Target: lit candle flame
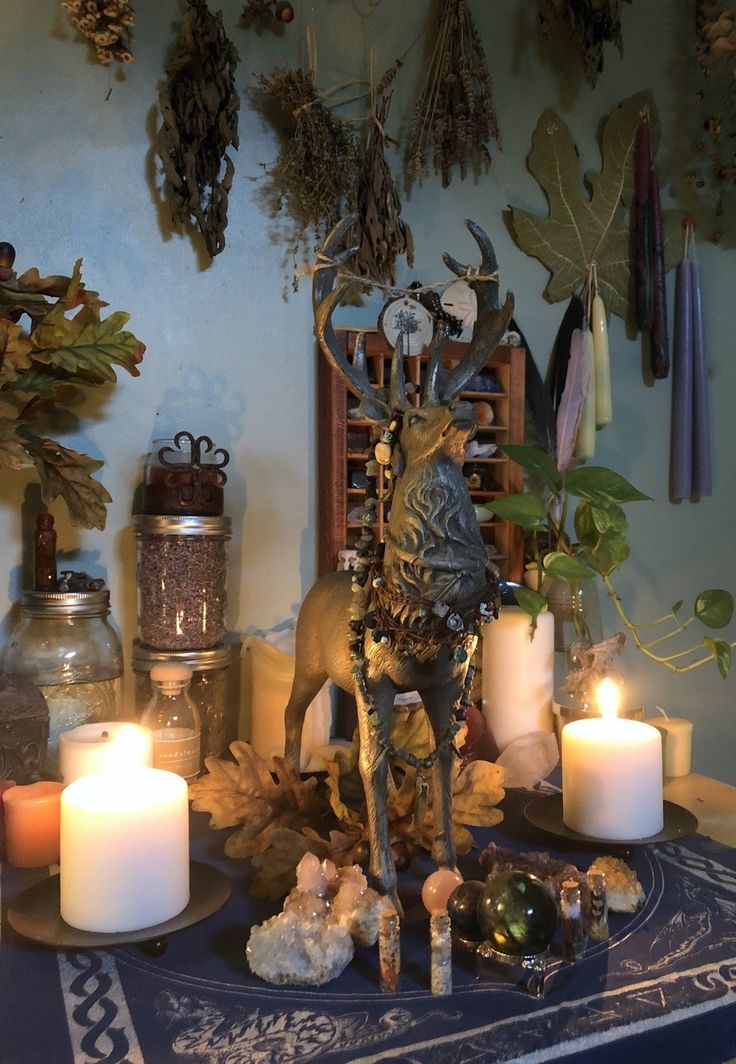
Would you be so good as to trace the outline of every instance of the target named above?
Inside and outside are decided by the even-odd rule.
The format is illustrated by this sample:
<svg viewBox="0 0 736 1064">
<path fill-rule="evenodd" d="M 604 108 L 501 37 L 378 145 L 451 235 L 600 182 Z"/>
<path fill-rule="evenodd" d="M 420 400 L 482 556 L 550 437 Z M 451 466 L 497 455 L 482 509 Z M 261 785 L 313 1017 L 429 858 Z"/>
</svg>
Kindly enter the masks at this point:
<svg viewBox="0 0 736 1064">
<path fill-rule="evenodd" d="M 621 700 L 622 694 L 620 686 L 609 677 L 605 677 L 599 684 L 596 690 L 596 701 L 600 710 L 602 715 L 609 718 L 617 716 Z"/>
</svg>

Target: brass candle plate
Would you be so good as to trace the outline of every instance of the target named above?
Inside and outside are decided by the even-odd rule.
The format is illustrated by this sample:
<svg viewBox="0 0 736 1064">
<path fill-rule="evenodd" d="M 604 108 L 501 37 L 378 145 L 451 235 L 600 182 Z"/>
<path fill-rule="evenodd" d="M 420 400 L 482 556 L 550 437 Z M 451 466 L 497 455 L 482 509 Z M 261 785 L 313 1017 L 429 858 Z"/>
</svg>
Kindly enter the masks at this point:
<svg viewBox="0 0 736 1064">
<path fill-rule="evenodd" d="M 528 822 L 551 835 L 585 846 L 595 845 L 627 848 L 669 841 L 694 833 L 698 828 L 698 821 L 694 814 L 683 807 L 665 800 L 663 804 L 663 814 L 664 822 L 662 831 L 645 838 L 631 839 L 601 839 L 576 832 L 565 825 L 563 820 L 562 793 L 539 797 L 528 803 L 524 810 L 524 816 Z"/>
<path fill-rule="evenodd" d="M 24 937 L 43 944 L 59 948 L 92 948 L 109 947 L 158 939 L 199 922 L 220 909 L 227 901 L 231 892 L 230 881 L 226 874 L 212 866 L 198 862 L 190 862 L 190 901 L 186 908 L 173 918 L 152 927 L 119 933 L 90 932 L 71 927 L 60 917 L 60 892 L 59 875 L 49 877 L 22 892 L 8 904 L 8 920 L 12 928 Z"/>
</svg>

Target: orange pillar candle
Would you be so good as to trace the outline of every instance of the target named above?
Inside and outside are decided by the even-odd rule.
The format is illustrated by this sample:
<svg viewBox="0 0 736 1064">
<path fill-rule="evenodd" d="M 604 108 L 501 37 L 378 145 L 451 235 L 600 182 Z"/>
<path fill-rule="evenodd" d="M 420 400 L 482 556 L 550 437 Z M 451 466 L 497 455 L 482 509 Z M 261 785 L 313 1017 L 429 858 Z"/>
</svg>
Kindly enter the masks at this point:
<svg viewBox="0 0 736 1064">
<path fill-rule="evenodd" d="M 5 859 L 5 838 L 3 793 L 12 787 L 16 786 L 16 780 L 0 780 L 0 860 Z"/>
<path fill-rule="evenodd" d="M 3 794 L 7 859 L 14 866 L 24 868 L 40 867 L 55 864 L 59 861 L 60 845 L 60 796 L 64 786 L 59 782 L 42 781 L 24 786 L 14 786 Z"/>
</svg>

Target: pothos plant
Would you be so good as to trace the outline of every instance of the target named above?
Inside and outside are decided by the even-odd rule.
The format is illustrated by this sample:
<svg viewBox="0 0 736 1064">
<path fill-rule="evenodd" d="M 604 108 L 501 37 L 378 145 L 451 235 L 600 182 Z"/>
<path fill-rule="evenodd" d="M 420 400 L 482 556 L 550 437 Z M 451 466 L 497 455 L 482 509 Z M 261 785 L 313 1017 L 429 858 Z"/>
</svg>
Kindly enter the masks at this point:
<svg viewBox="0 0 736 1064">
<path fill-rule="evenodd" d="M 733 642 L 707 634 L 683 648 L 680 641 L 672 643 L 696 622 L 711 630 L 721 630 L 731 622 L 734 606 L 732 594 L 722 589 L 707 589 L 698 594 L 689 613 L 683 611 L 683 601 L 676 602 L 668 612 L 646 624 L 632 620 L 615 585 L 615 574 L 631 553 L 627 538 L 628 521 L 622 505 L 651 499 L 613 470 L 600 466 L 579 466 L 561 474 L 548 454 L 540 448 L 521 445 L 505 445 L 502 450 L 525 469 L 529 481 L 538 485 L 538 490 L 529 490 L 486 504 L 497 516 L 523 527 L 542 584 L 545 576 L 575 582 L 601 578 L 620 619 L 638 649 L 650 659 L 676 673 L 687 672 L 714 660 L 724 680 L 730 671 Z M 518 603 L 534 620 L 549 607 L 546 599 L 537 591 L 523 587 L 515 592 Z M 571 519 L 574 535 L 567 531 Z"/>
<path fill-rule="evenodd" d="M 71 276 L 42 277 L 34 267 L 17 277 L 12 268 L 15 252 L 11 245 L 3 242 L 0 246 L 0 468 L 15 470 L 34 470 L 41 483 L 42 497 L 48 507 L 59 495 L 65 502 L 73 524 L 104 529 L 109 493 L 92 475 L 104 464 L 40 434 L 38 428 L 55 420 L 81 400 L 84 390 L 116 382 L 115 365 L 120 366 L 136 377 L 145 346 L 130 332 L 123 330 L 129 315 L 119 310 L 101 319 L 100 309 L 106 306 L 97 293 L 85 288 L 81 279 L 81 259 L 76 262 Z"/>
</svg>

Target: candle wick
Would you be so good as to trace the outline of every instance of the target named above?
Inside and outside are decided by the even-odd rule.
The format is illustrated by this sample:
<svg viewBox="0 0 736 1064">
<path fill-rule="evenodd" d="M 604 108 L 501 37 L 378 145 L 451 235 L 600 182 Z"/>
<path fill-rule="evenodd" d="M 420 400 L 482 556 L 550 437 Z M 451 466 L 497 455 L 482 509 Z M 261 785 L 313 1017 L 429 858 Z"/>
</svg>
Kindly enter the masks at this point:
<svg viewBox="0 0 736 1064">
<path fill-rule="evenodd" d="M 106 729 L 101 732 L 101 738 L 104 739 L 108 739 L 110 738 L 109 733 Z"/>
<path fill-rule="evenodd" d="M 663 716 L 667 721 L 669 718 L 667 713 L 661 706 L 657 705 L 655 707 Z"/>
</svg>

